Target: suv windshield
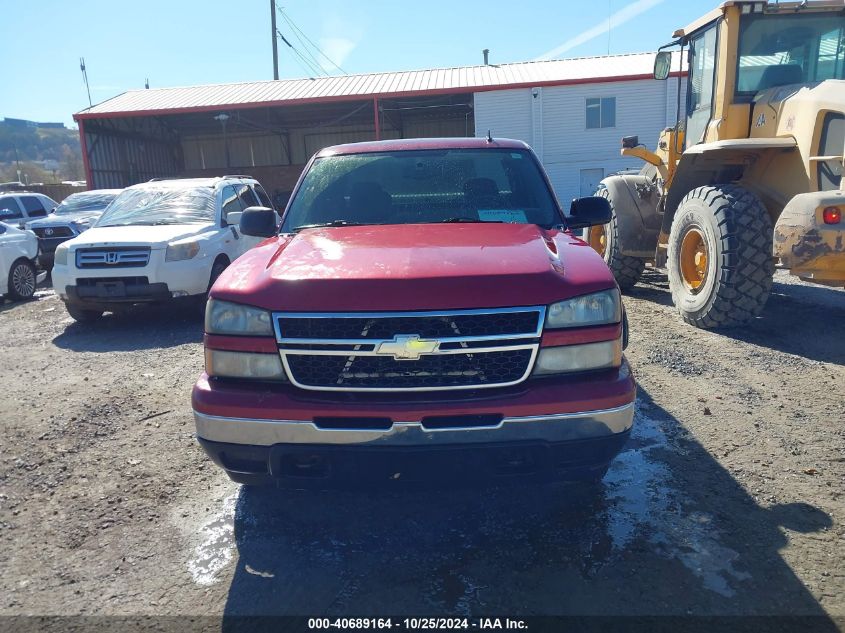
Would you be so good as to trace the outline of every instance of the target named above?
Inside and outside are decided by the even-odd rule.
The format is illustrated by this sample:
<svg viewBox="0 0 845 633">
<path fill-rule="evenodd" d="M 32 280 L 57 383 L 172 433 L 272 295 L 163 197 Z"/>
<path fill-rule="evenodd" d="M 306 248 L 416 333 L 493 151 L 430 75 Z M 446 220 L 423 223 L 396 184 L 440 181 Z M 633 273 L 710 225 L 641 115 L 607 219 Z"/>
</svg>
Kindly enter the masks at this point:
<svg viewBox="0 0 845 633">
<path fill-rule="evenodd" d="M 845 15 L 838 12 L 829 14 L 807 13 L 794 13 L 777 15 L 751 14 L 742 17 L 738 65 L 737 96 L 751 97 L 758 91 L 781 85 L 818 82 L 827 79 L 845 79 Z"/>
<path fill-rule="evenodd" d="M 214 221 L 215 202 L 214 191 L 211 187 L 193 187 L 183 188 L 145 186 L 140 188 L 126 189 L 117 196 L 96 223 L 96 227 L 136 225 L 180 224 L 210 223 Z"/>
<path fill-rule="evenodd" d="M 562 223 L 562 217 L 536 162 L 528 151 L 509 149 L 453 149 L 447 150 L 395 151 L 325 157 L 316 160 L 306 175 L 285 217 L 282 232 L 288 232 L 314 225 L 373 224 L 405 224 L 451 222 L 492 222 L 529 223 L 549 227 Z"/>
<path fill-rule="evenodd" d="M 89 211 L 100 211 L 106 208 L 111 201 L 115 198 L 117 194 L 79 193 L 71 195 L 60 203 L 54 212 L 57 215 L 71 214 Z"/>
</svg>

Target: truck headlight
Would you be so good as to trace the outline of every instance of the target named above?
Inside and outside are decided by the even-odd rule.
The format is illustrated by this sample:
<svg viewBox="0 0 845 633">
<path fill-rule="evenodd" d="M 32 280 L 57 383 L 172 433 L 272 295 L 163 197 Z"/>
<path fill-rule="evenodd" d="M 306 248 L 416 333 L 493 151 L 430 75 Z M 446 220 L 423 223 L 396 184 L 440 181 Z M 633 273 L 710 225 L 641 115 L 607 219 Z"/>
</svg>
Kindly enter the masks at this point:
<svg viewBox="0 0 845 633">
<path fill-rule="evenodd" d="M 286 377 L 278 354 L 259 353 L 217 350 L 213 349 L 205 349 L 206 372 L 209 376 L 220 377 L 257 379 L 270 380 L 284 380 Z"/>
<path fill-rule="evenodd" d="M 621 321 L 622 315 L 621 299 L 618 289 L 612 289 L 578 297 L 550 305 L 548 310 L 545 327 L 550 328 L 558 328 L 579 327 L 617 323 Z"/>
<path fill-rule="evenodd" d="M 209 334 L 236 335 L 274 335 L 270 312 L 257 308 L 213 299 L 208 301 L 205 316 L 205 331 Z"/>
<path fill-rule="evenodd" d="M 67 265 L 69 246 L 65 243 L 61 243 L 56 249 L 54 253 L 54 265 L 66 266 Z"/>
<path fill-rule="evenodd" d="M 178 242 L 170 244 L 167 247 L 165 257 L 165 261 L 179 261 L 191 259 L 197 255 L 200 249 L 199 243 L 196 241 L 191 241 L 187 242 Z"/>
<path fill-rule="evenodd" d="M 584 344 L 541 348 L 536 361 L 533 373 L 535 375 L 545 375 L 585 371 L 617 367 L 621 366 L 622 350 L 622 343 L 620 339 L 616 340 Z"/>
</svg>

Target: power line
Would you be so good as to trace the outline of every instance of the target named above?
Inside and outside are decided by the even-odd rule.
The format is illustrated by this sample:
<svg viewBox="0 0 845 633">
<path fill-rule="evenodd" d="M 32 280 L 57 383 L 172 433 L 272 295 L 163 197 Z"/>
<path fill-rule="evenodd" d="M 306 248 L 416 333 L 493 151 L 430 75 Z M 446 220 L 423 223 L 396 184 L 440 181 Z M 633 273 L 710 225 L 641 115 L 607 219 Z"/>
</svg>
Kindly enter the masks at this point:
<svg viewBox="0 0 845 633">
<path fill-rule="evenodd" d="M 281 32 L 277 31 L 278 37 L 311 69 L 305 72 L 313 73 L 319 76 L 321 74 L 328 75 L 324 69 L 306 58 L 303 54 L 287 40 Z"/>
<path fill-rule="evenodd" d="M 322 70 L 326 74 L 327 74 L 323 65 L 314 55 L 309 49 L 305 39 L 297 33 L 296 27 L 286 18 L 280 10 L 279 11 L 280 15 L 288 24 L 294 36 L 299 42 L 304 53 L 314 65 Z"/>
<path fill-rule="evenodd" d="M 277 9 L 282 17 L 294 31 L 294 33 L 299 38 L 298 32 L 316 51 L 320 55 L 343 74 L 349 74 L 330 58 L 301 30 L 285 12 L 281 7 L 277 8 Z M 305 43 L 303 43 L 303 47 L 307 47 Z"/>
</svg>

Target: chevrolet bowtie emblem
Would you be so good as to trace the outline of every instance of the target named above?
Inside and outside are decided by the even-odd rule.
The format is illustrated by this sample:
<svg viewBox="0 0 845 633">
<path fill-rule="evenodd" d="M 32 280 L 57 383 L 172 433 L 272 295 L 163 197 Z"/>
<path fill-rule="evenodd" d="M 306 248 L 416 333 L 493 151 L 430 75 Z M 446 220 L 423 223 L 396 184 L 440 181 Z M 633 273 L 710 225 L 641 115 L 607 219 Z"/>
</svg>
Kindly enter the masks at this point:
<svg viewBox="0 0 845 633">
<path fill-rule="evenodd" d="M 376 353 L 380 355 L 391 355 L 397 360 L 419 360 L 420 356 L 424 354 L 432 354 L 438 350 L 440 342 L 436 340 L 428 340 L 420 339 L 419 335 L 396 335 L 393 340 L 381 342 L 376 349 Z"/>
</svg>

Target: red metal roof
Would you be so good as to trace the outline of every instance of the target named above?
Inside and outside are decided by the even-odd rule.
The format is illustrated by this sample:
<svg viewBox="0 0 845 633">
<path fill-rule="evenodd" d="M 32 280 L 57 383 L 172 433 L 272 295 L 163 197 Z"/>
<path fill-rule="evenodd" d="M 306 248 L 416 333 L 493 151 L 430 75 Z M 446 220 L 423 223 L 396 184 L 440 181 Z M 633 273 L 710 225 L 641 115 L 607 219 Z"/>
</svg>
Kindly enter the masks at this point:
<svg viewBox="0 0 845 633">
<path fill-rule="evenodd" d="M 469 149 L 493 147 L 507 149 L 531 149 L 528 145 L 522 141 L 502 138 L 494 138 L 492 143 L 488 142 L 486 138 L 450 138 L 398 139 L 352 143 L 337 145 L 325 148 L 319 152 L 318 157 L 390 151 L 401 151 L 435 149 Z"/>
<path fill-rule="evenodd" d="M 289 105 L 323 101 L 358 100 L 364 98 L 471 92 L 508 88 L 651 78 L 655 53 L 635 54 L 436 69 L 337 76 L 316 78 L 250 82 L 128 91 L 75 114 L 76 120 L 114 116 L 132 116 L 226 109 L 249 108 L 276 105 Z"/>
</svg>

